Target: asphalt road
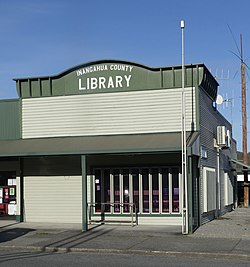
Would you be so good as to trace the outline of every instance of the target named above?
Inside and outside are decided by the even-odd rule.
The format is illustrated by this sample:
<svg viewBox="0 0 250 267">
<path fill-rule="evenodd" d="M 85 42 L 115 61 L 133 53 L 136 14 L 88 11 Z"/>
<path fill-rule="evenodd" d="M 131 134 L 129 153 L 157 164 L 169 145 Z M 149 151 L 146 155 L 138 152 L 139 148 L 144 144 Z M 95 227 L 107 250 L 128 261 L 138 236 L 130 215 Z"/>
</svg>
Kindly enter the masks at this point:
<svg viewBox="0 0 250 267">
<path fill-rule="evenodd" d="M 145 267 L 160 266 L 166 266 L 185 267 L 189 266 L 196 267 L 209 267 L 213 266 L 220 267 L 236 267 L 250 266 L 250 262 L 241 259 L 223 258 L 213 258 L 198 256 L 193 256 L 180 255 L 176 256 L 164 255 L 128 254 L 111 254 L 89 253 L 45 253 L 39 252 L 17 251 L 0 251 L 0 266 L 13 267 L 19 267 L 23 266 L 28 267 L 41 267 L 45 266 L 48 267 L 52 266 L 54 267 L 89 266 L 87 267 L 96 266 L 110 266 L 108 267 L 127 266 L 134 267 L 141 266 Z"/>
</svg>

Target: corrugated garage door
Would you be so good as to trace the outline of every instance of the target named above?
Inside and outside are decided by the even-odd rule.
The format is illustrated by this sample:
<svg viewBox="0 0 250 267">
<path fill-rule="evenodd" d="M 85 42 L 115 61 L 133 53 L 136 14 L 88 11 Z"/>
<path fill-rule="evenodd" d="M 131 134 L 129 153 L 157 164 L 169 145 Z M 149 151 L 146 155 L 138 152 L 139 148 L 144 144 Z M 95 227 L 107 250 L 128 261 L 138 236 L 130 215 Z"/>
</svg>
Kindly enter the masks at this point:
<svg viewBox="0 0 250 267">
<path fill-rule="evenodd" d="M 65 223 L 81 223 L 82 217 L 82 195 L 81 176 L 61 176 L 45 177 L 38 176 L 34 177 L 24 177 L 24 218 L 26 222 L 42 222 Z"/>
</svg>

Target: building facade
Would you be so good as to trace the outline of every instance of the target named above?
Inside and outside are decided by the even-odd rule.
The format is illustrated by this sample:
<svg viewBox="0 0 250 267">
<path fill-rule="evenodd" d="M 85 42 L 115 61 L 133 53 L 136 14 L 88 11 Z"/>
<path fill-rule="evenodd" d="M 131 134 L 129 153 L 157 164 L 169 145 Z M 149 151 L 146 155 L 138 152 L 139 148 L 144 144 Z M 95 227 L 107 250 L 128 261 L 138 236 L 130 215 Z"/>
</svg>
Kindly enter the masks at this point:
<svg viewBox="0 0 250 267">
<path fill-rule="evenodd" d="M 249 184 L 250 180 L 250 173 L 249 175 L 250 167 L 250 153 L 248 153 L 248 164 L 244 164 L 243 161 L 243 153 L 238 151 L 237 154 L 237 161 L 235 161 L 236 165 L 237 177 L 237 181 L 238 203 L 239 207 L 245 206 L 245 202 L 247 199 L 249 204 L 250 202 L 249 200 L 250 192 Z M 244 172 L 247 172 L 248 182 L 246 185 L 246 181 L 244 181 Z M 248 189 L 248 197 L 246 196 L 244 196 L 244 188 L 247 187 Z"/>
<path fill-rule="evenodd" d="M 184 194 L 182 176 L 182 155 L 181 144 L 182 122 L 182 103 L 181 66 L 153 68 L 130 62 L 115 60 L 102 60 L 79 65 L 54 76 L 15 79 L 19 98 L 0 101 L 0 189 L 3 214 L 15 214 L 17 221 L 67 223 L 82 223 L 83 230 L 87 230 L 89 223 L 100 222 L 110 222 L 164 225 L 183 225 L 183 204 Z M 231 160 L 236 158 L 236 144 L 231 135 L 233 126 L 216 110 L 217 82 L 203 64 L 185 66 L 185 100 L 187 165 L 188 232 L 192 232 L 200 225 L 232 209 L 235 203 L 235 193 L 236 175 Z"/>
</svg>

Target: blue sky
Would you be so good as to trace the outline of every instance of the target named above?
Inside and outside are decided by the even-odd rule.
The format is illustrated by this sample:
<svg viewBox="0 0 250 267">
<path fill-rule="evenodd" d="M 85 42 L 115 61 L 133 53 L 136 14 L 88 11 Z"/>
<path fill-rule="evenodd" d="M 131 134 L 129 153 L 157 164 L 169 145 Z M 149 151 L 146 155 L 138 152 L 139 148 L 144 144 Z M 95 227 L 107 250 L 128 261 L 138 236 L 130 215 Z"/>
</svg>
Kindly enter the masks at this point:
<svg viewBox="0 0 250 267">
<path fill-rule="evenodd" d="M 8 1 L 0 0 L 0 99 L 13 98 L 17 97 L 14 78 L 50 75 L 56 74 L 75 65 L 98 59 L 119 59 L 132 61 L 153 67 L 177 65 L 181 64 L 181 37 L 180 20 L 185 19 L 185 64 L 204 63 L 213 74 L 218 76 L 220 85 L 219 93 L 229 100 L 219 107 L 222 114 L 234 125 L 234 137 L 237 141 L 239 150 L 241 150 L 241 97 L 240 64 L 239 60 L 231 51 L 238 54 L 237 48 L 228 27 L 229 24 L 235 39 L 239 47 L 239 34 L 243 34 L 244 59 L 250 58 L 250 18 L 249 14 L 250 6 L 250 0 L 212 0 L 208 1 L 196 0 L 129 0 L 123 1 L 115 0 L 16 0 Z M 250 111 L 249 106 L 250 98 L 247 90 L 248 116 Z M 248 119 L 248 131 L 250 131 L 250 124 Z M 247 88 L 250 81 L 247 77 Z M 250 59 L 245 62 L 250 65 Z M 250 145 L 248 140 L 248 152 Z"/>
</svg>

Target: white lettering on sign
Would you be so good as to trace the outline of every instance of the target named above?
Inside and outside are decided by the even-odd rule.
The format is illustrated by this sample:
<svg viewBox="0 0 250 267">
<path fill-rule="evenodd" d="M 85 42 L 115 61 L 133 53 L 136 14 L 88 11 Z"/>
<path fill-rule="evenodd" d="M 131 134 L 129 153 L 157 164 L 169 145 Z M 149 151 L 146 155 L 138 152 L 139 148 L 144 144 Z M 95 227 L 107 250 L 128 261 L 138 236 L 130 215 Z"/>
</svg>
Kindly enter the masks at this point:
<svg viewBox="0 0 250 267">
<path fill-rule="evenodd" d="M 132 72 L 133 66 L 126 65 L 120 64 L 113 64 L 109 65 L 105 64 L 101 64 L 99 65 L 95 65 L 83 68 L 83 69 L 76 70 L 76 75 L 79 76 L 80 76 L 91 73 L 96 72 L 109 71 L 107 70 L 114 71 L 119 71 L 128 72 Z"/>
<path fill-rule="evenodd" d="M 95 66 L 86 67 L 82 69 L 76 71 L 77 76 L 79 76 L 90 73 L 95 72 L 101 71 L 105 71 L 108 70 L 108 66 L 106 65 L 93 65 Z"/>
<path fill-rule="evenodd" d="M 125 75 L 123 76 L 117 76 L 101 77 L 95 78 L 97 77 L 91 77 L 86 79 L 86 84 L 83 84 L 83 81 L 80 77 L 79 82 L 79 90 L 94 90 L 98 88 L 98 89 L 119 88 L 128 87 L 130 86 L 130 82 L 132 75 Z"/>
<path fill-rule="evenodd" d="M 123 65 L 115 64 L 113 65 L 114 64 L 110 65 L 110 70 L 127 71 L 126 72 L 128 71 L 131 72 L 133 68 L 133 66 Z"/>
</svg>

